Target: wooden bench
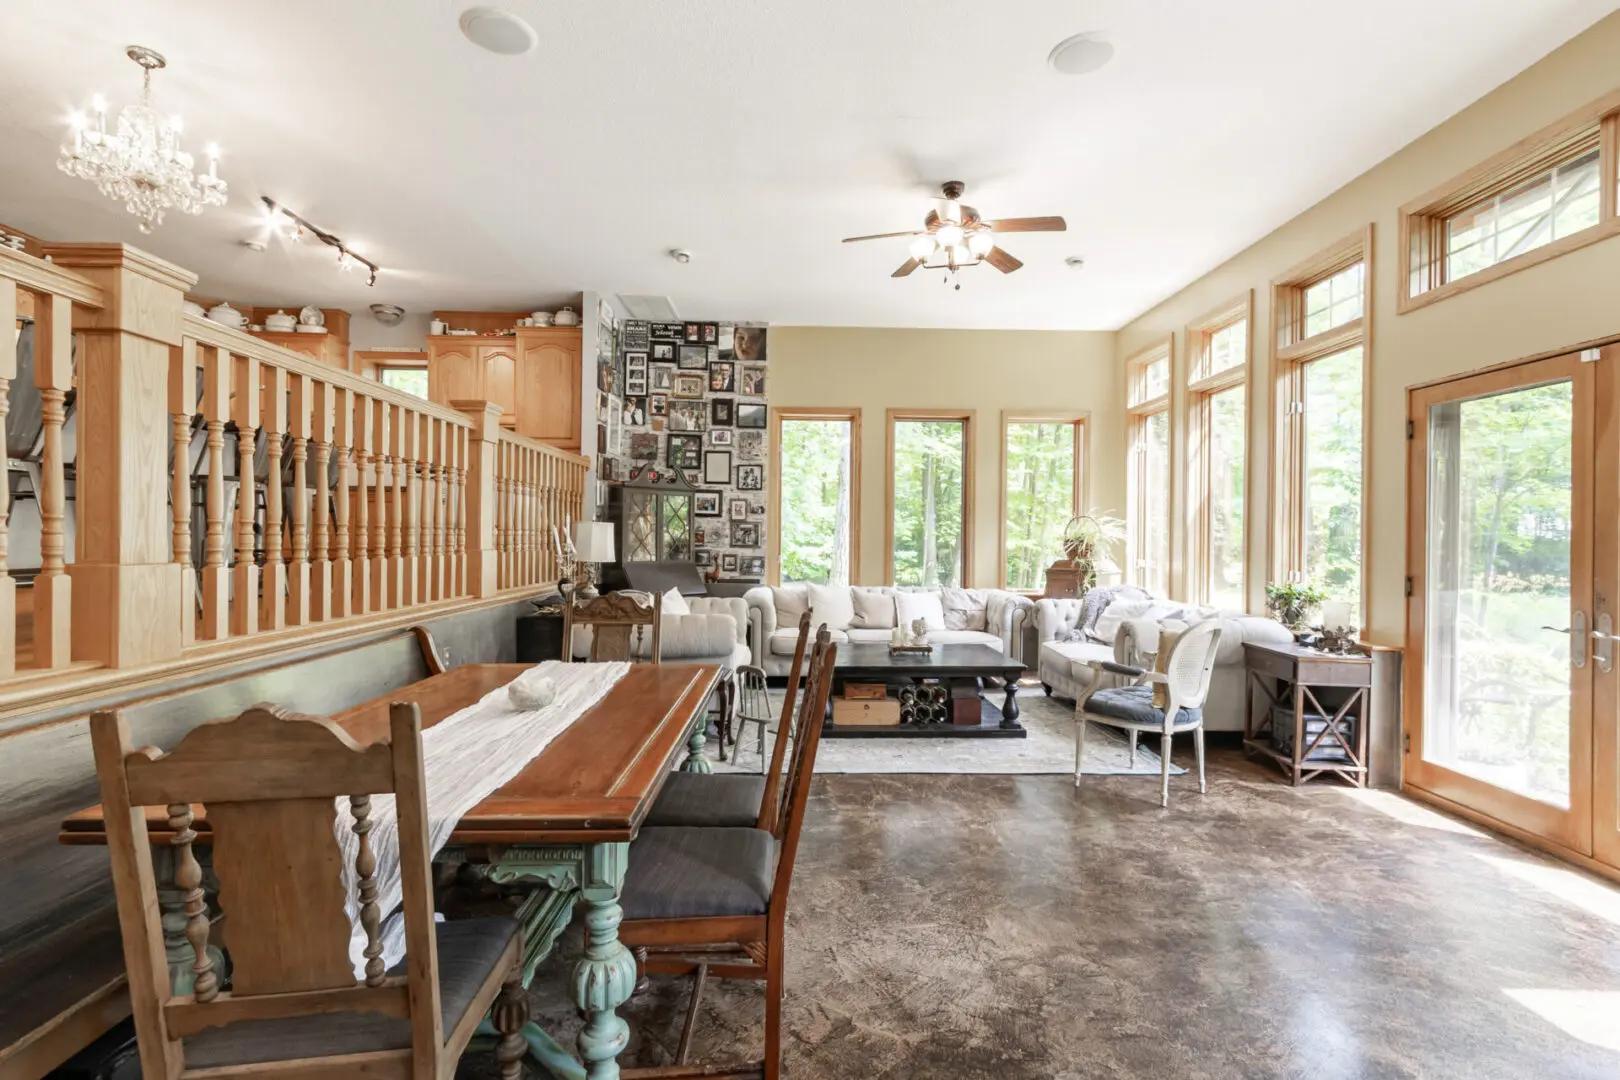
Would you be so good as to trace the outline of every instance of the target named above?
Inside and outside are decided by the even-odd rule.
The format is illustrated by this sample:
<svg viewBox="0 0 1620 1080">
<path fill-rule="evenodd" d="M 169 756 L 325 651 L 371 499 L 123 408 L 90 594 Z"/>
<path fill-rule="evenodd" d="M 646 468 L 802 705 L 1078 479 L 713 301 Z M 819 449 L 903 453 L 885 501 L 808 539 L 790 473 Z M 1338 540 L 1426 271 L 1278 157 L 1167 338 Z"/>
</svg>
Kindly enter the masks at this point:
<svg viewBox="0 0 1620 1080">
<path fill-rule="evenodd" d="M 99 800 L 89 740 L 87 708 L 0 738 L 0 847 L 6 871 L 0 875 L 0 1080 L 36 1080 L 130 1014 L 118 927 L 105 848 L 60 846 L 57 827 L 64 816 Z M 168 748 L 201 722 L 238 713 L 256 702 L 271 701 L 288 710 L 324 714 L 335 712 L 436 674 L 444 665 L 428 631 L 418 627 L 361 644 L 213 680 L 203 679 L 118 702 L 96 701 L 94 708 L 122 707 L 136 744 Z"/>
</svg>

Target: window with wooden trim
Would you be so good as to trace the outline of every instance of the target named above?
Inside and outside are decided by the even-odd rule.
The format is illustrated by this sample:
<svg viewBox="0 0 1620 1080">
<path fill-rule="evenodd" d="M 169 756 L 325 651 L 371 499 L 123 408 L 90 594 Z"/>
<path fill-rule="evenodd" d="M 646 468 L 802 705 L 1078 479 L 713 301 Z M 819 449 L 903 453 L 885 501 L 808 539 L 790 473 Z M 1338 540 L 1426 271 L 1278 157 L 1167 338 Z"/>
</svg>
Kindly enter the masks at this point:
<svg viewBox="0 0 1620 1080">
<path fill-rule="evenodd" d="M 889 410 L 887 507 L 889 584 L 918 586 L 937 585 L 960 587 L 967 585 L 971 575 L 973 430 L 971 412 L 936 412 L 920 410 Z"/>
<path fill-rule="evenodd" d="M 1193 570 L 1192 591 L 1199 602 L 1237 610 L 1245 609 L 1247 440 L 1250 295 L 1246 295 L 1188 328 L 1189 370 L 1188 395 L 1189 440 L 1188 456 L 1191 515 L 1190 552 Z"/>
<path fill-rule="evenodd" d="M 1162 593 L 1168 592 L 1170 568 L 1170 525 L 1172 509 L 1170 379 L 1172 348 L 1168 340 L 1126 360 L 1128 461 L 1127 466 L 1127 582 Z"/>
<path fill-rule="evenodd" d="M 774 530 L 770 554 L 775 583 L 811 582 L 821 584 L 852 584 L 856 579 L 859 548 L 860 467 L 860 409 L 810 409 L 785 407 L 772 410 L 771 475 L 775 477 L 774 506 L 770 515 Z"/>
<path fill-rule="evenodd" d="M 1273 282 L 1273 302 L 1277 314 L 1277 474 L 1281 481 L 1272 492 L 1279 555 L 1276 570 L 1283 580 L 1312 582 L 1324 590 L 1347 625 L 1362 625 L 1363 579 L 1367 353 L 1366 314 L 1370 285 L 1371 228 L 1347 238 Z M 1337 318 L 1321 315 L 1339 308 Z"/>
<path fill-rule="evenodd" d="M 429 373 L 425 366 L 380 366 L 376 369 L 378 381 L 385 386 L 425 399 L 429 397 L 428 381 Z"/>
<path fill-rule="evenodd" d="M 1081 415 L 1004 413 L 1002 437 L 1002 549 L 1001 582 L 1003 588 L 1027 591 L 1044 589 L 1044 570 L 1061 556 L 1060 538 L 1065 523 L 1084 506 L 1086 420 Z"/>
<path fill-rule="evenodd" d="M 1620 93 L 1601 100 L 1530 137 L 1401 210 L 1403 272 L 1398 306 L 1402 312 L 1500 277 L 1620 232 L 1617 214 L 1617 135 L 1620 131 Z"/>
</svg>

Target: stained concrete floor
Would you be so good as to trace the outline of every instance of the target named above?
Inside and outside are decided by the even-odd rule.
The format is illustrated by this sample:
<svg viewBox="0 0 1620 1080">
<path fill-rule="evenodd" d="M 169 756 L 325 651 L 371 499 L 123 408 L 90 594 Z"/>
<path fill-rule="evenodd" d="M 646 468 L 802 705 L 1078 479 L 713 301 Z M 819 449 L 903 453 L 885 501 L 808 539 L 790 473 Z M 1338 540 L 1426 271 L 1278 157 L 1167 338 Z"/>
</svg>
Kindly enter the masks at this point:
<svg viewBox="0 0 1620 1080">
<path fill-rule="evenodd" d="M 1293 791 L 1231 749 L 1212 753 L 1209 795 L 1199 798 L 1192 774 L 1172 780 L 1172 808 L 1159 809 L 1154 778 L 1090 777 L 1079 799 L 1068 777 L 831 775 L 816 778 L 790 904 L 785 1018 L 787 1075 L 797 1080 L 1200 1078 L 1614 1080 L 1620 1063 L 1620 891 L 1386 793 L 1360 799 L 1330 785 Z M 728 1060 L 759 1053 L 763 1004 L 758 984 L 710 984 L 696 1037 L 696 1060 Z M 655 978 L 652 991 L 621 1010 L 633 1029 L 624 1064 L 668 1064 L 686 1005 L 686 980 Z M 562 989 L 580 944 L 571 932 L 532 990 L 534 1013 L 569 1046 L 580 1025 Z M 459 1077 L 494 1077 L 489 1059 L 469 1056 Z"/>
</svg>

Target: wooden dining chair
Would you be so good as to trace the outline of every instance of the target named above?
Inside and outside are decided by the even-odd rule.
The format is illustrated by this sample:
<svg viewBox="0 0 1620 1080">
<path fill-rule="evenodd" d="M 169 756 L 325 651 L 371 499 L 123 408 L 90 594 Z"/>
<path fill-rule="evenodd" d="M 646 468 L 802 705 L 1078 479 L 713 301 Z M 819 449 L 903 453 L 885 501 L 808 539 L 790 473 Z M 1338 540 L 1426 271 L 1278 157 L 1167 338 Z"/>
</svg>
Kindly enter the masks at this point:
<svg viewBox="0 0 1620 1080">
<path fill-rule="evenodd" d="M 645 660 L 654 664 L 661 663 L 661 596 L 652 593 L 650 604 L 643 602 L 641 593 L 616 592 L 581 601 L 565 602 L 562 633 L 563 661 L 573 661 L 573 632 L 575 626 L 588 626 L 592 631 L 587 658 L 589 662 Z M 647 626 L 651 626 L 651 643 L 649 655 L 643 658 L 636 655 L 646 641 Z"/>
<path fill-rule="evenodd" d="M 811 612 L 801 614 L 798 638 L 785 689 L 777 737 L 768 766 L 761 774 L 672 772 L 644 821 L 644 826 L 747 827 L 770 828 L 770 818 L 762 812 L 779 788 L 787 749 L 792 742 L 794 709 L 810 632 Z"/>
<path fill-rule="evenodd" d="M 492 1004 L 502 1080 L 521 1077 L 527 1005 L 520 981 L 522 948 L 519 924 L 505 916 L 434 924 L 419 712 L 414 704 L 395 703 L 390 714 L 391 741 L 362 747 L 327 718 L 286 715 L 263 705 L 192 729 L 171 752 L 133 748 L 121 713 L 99 712 L 90 721 L 142 1074 L 150 1078 L 226 1077 L 329 1078 L 353 1076 L 430 1080 L 447 1078 Z M 385 971 L 372 844 L 371 795 L 391 792 L 396 800 L 407 956 L 398 966 Z M 172 993 L 153 870 L 152 843 L 170 844 L 185 905 L 195 980 L 191 994 Z M 353 822 L 356 906 L 366 939 L 364 979 L 354 974 L 337 826 L 340 805 Z M 208 836 L 229 938 L 230 986 L 217 966 L 196 844 L 200 832 Z"/>
<path fill-rule="evenodd" d="M 644 827 L 631 845 L 621 901 L 624 919 L 619 928 L 619 939 L 637 953 L 646 972 L 693 975 L 693 990 L 673 1065 L 655 1070 L 661 1080 L 689 1077 L 757 1077 L 779 1080 L 781 1068 L 785 920 L 794 864 L 837 650 L 823 625 L 811 651 L 809 673 L 797 719 L 798 733 L 779 798 L 767 802 L 782 809 L 769 828 Z M 762 1061 L 733 1065 L 688 1065 L 687 1059 L 706 980 L 711 974 L 717 977 L 757 979 L 765 981 L 765 1055 Z"/>
</svg>

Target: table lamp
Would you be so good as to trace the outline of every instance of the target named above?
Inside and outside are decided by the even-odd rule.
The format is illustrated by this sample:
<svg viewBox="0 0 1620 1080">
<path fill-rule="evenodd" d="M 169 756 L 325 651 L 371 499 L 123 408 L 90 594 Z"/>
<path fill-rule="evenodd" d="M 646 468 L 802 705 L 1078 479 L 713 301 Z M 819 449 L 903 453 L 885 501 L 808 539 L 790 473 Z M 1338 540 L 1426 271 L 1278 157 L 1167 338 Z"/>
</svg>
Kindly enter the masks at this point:
<svg viewBox="0 0 1620 1080">
<path fill-rule="evenodd" d="M 599 564 L 616 561 L 616 554 L 613 522 L 578 521 L 573 524 L 573 540 L 576 551 L 576 559 L 580 565 L 580 584 L 575 591 L 581 599 L 594 599 L 599 595 L 596 586 Z"/>
</svg>

